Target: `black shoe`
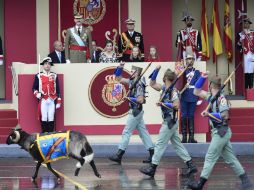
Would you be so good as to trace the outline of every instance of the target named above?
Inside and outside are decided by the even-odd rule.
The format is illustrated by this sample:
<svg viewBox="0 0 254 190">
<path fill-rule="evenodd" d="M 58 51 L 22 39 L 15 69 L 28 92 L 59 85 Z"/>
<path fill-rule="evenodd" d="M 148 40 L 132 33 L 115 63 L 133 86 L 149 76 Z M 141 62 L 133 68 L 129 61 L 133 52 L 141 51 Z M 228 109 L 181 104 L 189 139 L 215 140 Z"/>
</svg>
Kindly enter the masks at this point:
<svg viewBox="0 0 254 190">
<path fill-rule="evenodd" d="M 241 179 L 242 184 L 240 189 L 245 190 L 253 189 L 253 185 L 249 179 L 246 173 L 243 174 L 238 177 Z"/>
<path fill-rule="evenodd" d="M 143 163 L 151 163 L 153 155 L 154 155 L 154 149 L 152 148 L 150 149 L 149 150 L 149 157 L 145 160 L 143 160 Z"/>
<path fill-rule="evenodd" d="M 54 121 L 50 121 L 49 123 L 48 121 L 48 132 L 54 132 L 55 130 L 55 122 Z"/>
<path fill-rule="evenodd" d="M 125 152 L 124 150 L 119 149 L 117 153 L 114 155 L 109 157 L 109 160 L 116 162 L 119 164 L 121 164 L 122 157 Z"/>
<path fill-rule="evenodd" d="M 41 127 L 42 133 L 48 132 L 48 122 L 46 121 L 41 121 Z"/>
<path fill-rule="evenodd" d="M 197 167 L 193 164 L 192 160 L 186 162 L 187 168 L 187 170 L 182 173 L 182 176 L 187 176 L 188 177 L 192 174 L 199 172 L 198 171 Z"/>
<path fill-rule="evenodd" d="M 156 171 L 157 165 L 151 163 L 149 166 L 145 166 L 140 168 L 139 171 L 142 173 L 151 177 L 154 177 Z"/>
<path fill-rule="evenodd" d="M 194 118 L 188 118 L 188 124 L 189 132 L 189 136 L 188 143 L 197 143 L 197 142 L 194 138 Z"/>
<path fill-rule="evenodd" d="M 187 143 L 187 121 L 185 117 L 181 117 L 181 127 L 182 137 L 182 141 L 180 142 L 184 143 Z"/>
<path fill-rule="evenodd" d="M 194 190 L 202 190 L 205 183 L 206 183 L 207 179 L 200 177 L 199 181 L 189 181 L 188 184 L 188 188 Z"/>
</svg>

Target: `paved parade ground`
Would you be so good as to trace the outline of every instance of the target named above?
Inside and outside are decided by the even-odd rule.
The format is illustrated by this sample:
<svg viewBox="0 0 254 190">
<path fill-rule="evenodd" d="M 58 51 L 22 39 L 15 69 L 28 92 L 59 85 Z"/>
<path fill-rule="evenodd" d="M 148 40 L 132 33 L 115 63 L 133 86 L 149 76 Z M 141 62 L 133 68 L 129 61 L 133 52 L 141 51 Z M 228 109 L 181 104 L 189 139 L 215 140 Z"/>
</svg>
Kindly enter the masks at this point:
<svg viewBox="0 0 254 190">
<path fill-rule="evenodd" d="M 78 177 L 74 176 L 76 161 L 71 159 L 69 160 L 61 160 L 52 164 L 52 167 L 62 176 L 60 181 L 58 184 L 56 179 L 46 168 L 42 166 L 39 172 L 36 182 L 31 182 L 31 176 L 33 175 L 35 164 L 31 158 L 0 158 L 0 190 L 21 189 L 25 190 L 32 189 L 66 189 L 111 190 L 139 190 L 143 189 L 148 190 L 162 190 L 160 189 L 176 190 L 187 189 L 186 186 L 187 178 L 183 178 L 180 174 L 184 165 L 179 158 L 173 157 L 168 157 L 164 158 L 159 166 L 154 179 L 150 179 L 139 172 L 139 168 L 143 165 L 142 158 L 125 157 L 123 160 L 122 165 L 116 165 L 104 158 L 95 158 L 96 165 L 102 177 L 101 179 L 94 176 L 93 172 L 89 165 L 86 165 L 82 168 Z M 224 160 L 219 160 L 209 180 L 204 189 L 209 190 L 235 190 L 240 184 L 240 180 L 234 174 L 231 168 L 222 161 Z M 254 157 L 248 156 L 239 157 L 240 161 L 244 166 L 252 181 L 254 181 Z M 197 164 L 199 171 L 198 176 L 203 166 L 203 158 L 195 158 L 192 160 Z"/>
</svg>

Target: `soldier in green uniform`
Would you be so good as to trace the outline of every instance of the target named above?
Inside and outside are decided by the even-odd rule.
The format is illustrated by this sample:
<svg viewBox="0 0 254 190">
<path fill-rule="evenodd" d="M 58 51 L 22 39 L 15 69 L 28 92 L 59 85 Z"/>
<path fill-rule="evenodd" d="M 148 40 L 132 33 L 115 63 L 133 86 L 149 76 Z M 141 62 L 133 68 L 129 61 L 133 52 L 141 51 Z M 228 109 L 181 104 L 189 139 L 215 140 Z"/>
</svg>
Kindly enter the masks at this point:
<svg viewBox="0 0 254 190">
<path fill-rule="evenodd" d="M 74 21 L 76 24 L 75 26 L 68 29 L 66 34 L 65 41 L 65 51 L 66 63 L 81 63 L 90 62 L 90 57 L 91 45 L 92 39 L 90 29 L 82 25 L 83 21 L 83 15 L 79 14 L 74 15 Z"/>
<path fill-rule="evenodd" d="M 229 115 L 229 107 L 228 102 L 223 93 L 218 94 L 221 87 L 221 78 L 214 76 L 211 80 L 209 86 L 209 93 L 201 89 L 209 73 L 203 73 L 196 83 L 195 86 L 194 93 L 195 95 L 207 100 L 212 104 L 209 111 L 204 111 L 200 114 L 205 117 L 209 117 L 209 122 L 211 129 L 212 135 L 212 139 L 206 155 L 203 169 L 201 173 L 199 181 L 189 181 L 187 186 L 191 189 L 196 190 L 202 190 L 204 185 L 209 177 L 215 164 L 221 155 L 226 163 L 230 165 L 236 174 L 241 179 L 242 183 L 242 189 L 246 190 L 250 188 L 252 189 L 252 185 L 245 171 L 233 152 L 232 147 L 230 140 L 232 133 L 228 125 Z"/>
<path fill-rule="evenodd" d="M 151 162 L 151 159 L 154 152 L 154 145 L 152 141 L 148 131 L 145 125 L 143 117 L 144 113 L 143 109 L 143 105 L 145 102 L 145 89 L 146 85 L 144 77 L 135 84 L 135 80 L 139 77 L 142 71 L 142 68 L 134 66 L 132 66 L 131 75 L 130 79 L 124 78 L 123 79 L 122 74 L 124 63 L 121 63 L 119 67 L 115 71 L 115 75 L 118 81 L 123 84 L 128 84 L 130 88 L 133 87 L 127 99 L 129 102 L 129 106 L 130 108 L 128 116 L 126 125 L 122 133 L 122 139 L 119 145 L 118 150 L 116 154 L 109 157 L 109 160 L 116 162 L 120 164 L 123 156 L 127 147 L 129 143 L 130 138 L 132 134 L 135 129 L 137 130 L 142 141 L 145 147 L 149 152 L 150 157 L 142 162 L 147 163 Z"/>
<path fill-rule="evenodd" d="M 163 97 L 161 101 L 156 104 L 159 106 L 161 106 L 163 122 L 160 130 L 158 139 L 155 145 L 154 153 L 151 164 L 147 166 L 140 168 L 140 172 L 141 172 L 149 176 L 154 177 L 157 167 L 168 145 L 168 142 L 171 141 L 172 146 L 175 150 L 178 155 L 187 165 L 188 169 L 186 173 L 188 175 L 192 173 L 196 173 L 198 168 L 193 164 L 192 159 L 187 151 L 181 142 L 178 132 L 178 122 L 176 118 L 176 111 L 179 107 L 179 101 L 177 89 L 171 84 L 175 80 L 176 76 L 174 72 L 169 69 L 166 71 L 163 78 L 164 84 L 162 85 L 156 82 L 156 78 L 158 73 L 160 69 L 160 65 L 156 67 L 156 68 L 150 76 L 151 80 L 150 82 L 150 86 L 157 91 L 162 91 L 162 95 Z M 168 88 L 171 88 L 169 92 L 165 94 Z"/>
</svg>

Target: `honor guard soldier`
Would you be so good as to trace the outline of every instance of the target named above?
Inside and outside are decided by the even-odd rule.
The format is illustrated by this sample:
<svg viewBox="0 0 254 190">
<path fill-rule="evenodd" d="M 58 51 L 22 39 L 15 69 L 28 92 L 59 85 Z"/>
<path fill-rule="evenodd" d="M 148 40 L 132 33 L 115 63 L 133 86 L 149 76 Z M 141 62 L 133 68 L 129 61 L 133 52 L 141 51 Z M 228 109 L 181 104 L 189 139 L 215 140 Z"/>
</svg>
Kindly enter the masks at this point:
<svg viewBox="0 0 254 190">
<path fill-rule="evenodd" d="M 253 88 L 254 62 L 254 31 L 252 30 L 250 30 L 250 24 L 252 24 L 251 20 L 249 18 L 245 18 L 241 20 L 240 24 L 244 25 L 243 26 L 243 31 L 238 34 L 238 40 L 239 38 L 237 45 L 243 55 L 244 68 L 245 78 L 245 88 Z"/>
<path fill-rule="evenodd" d="M 141 33 L 134 31 L 135 25 L 135 20 L 129 18 L 125 21 L 127 29 L 128 29 L 127 31 L 122 33 L 120 36 L 118 44 L 118 49 L 119 57 L 120 57 L 122 61 L 128 61 L 132 52 L 133 47 L 136 46 L 138 47 L 141 53 L 141 56 L 143 60 L 144 58 L 144 48 L 143 37 Z"/>
<path fill-rule="evenodd" d="M 82 15 L 78 13 L 74 16 L 74 21 L 76 24 L 75 26 L 68 29 L 66 34 L 65 41 L 65 51 L 66 63 L 81 63 L 90 62 L 90 51 L 92 46 L 91 45 L 92 39 L 90 29 L 86 27 L 82 26 L 83 20 L 83 15 Z"/>
<path fill-rule="evenodd" d="M 3 54 L 2 41 L 1 36 L 0 38 L 0 65 L 3 65 L 3 58 L 4 58 Z"/>
<path fill-rule="evenodd" d="M 56 73 L 50 71 L 51 67 L 53 65 L 52 61 L 50 57 L 46 57 L 42 62 L 43 63 L 39 64 L 43 66 L 43 71 L 35 75 L 35 77 L 33 85 L 33 92 L 36 98 L 38 99 L 39 103 L 38 111 L 40 116 L 42 133 L 47 132 L 53 132 L 55 127 L 54 119 L 55 115 L 55 109 L 59 109 L 61 106 L 61 101 L 58 77 Z"/>
<path fill-rule="evenodd" d="M 189 131 L 189 136 L 188 143 L 197 143 L 197 142 L 194 138 L 194 115 L 198 99 L 198 97 L 193 94 L 194 88 L 194 86 L 196 82 L 199 78 L 200 76 L 200 72 L 193 67 L 194 62 L 194 58 L 192 54 L 188 54 L 186 58 L 186 64 L 188 67 L 185 73 L 186 84 L 185 85 L 181 92 L 181 127 L 183 139 L 182 137 L 182 143 L 187 143 L 187 131 Z"/>
<path fill-rule="evenodd" d="M 146 85 L 144 76 L 138 82 L 134 82 L 141 76 L 142 68 L 134 66 L 132 66 L 131 75 L 130 79 L 122 78 L 122 74 L 124 63 L 121 63 L 117 68 L 114 73 L 118 81 L 123 84 L 128 84 L 131 90 L 129 96 L 126 98 L 129 102 L 129 107 L 130 107 L 126 125 L 122 133 L 122 139 L 120 143 L 118 148 L 118 152 L 114 155 L 109 157 L 109 160 L 116 162 L 120 164 L 123 156 L 127 147 L 129 143 L 130 138 L 132 134 L 135 129 L 137 130 L 142 141 L 145 147 L 149 152 L 150 155 L 148 159 L 143 161 L 145 163 L 151 162 L 151 158 L 154 152 L 154 146 L 148 131 L 145 125 L 143 117 L 144 113 L 142 104 L 146 103 L 145 102 L 145 89 Z"/>
<path fill-rule="evenodd" d="M 208 111 L 204 111 L 200 114 L 205 117 L 209 117 L 209 123 L 211 128 L 212 138 L 211 142 L 205 157 L 205 161 L 203 169 L 201 173 L 199 181 L 192 181 L 192 180 L 188 182 L 188 188 L 195 190 L 202 190 L 204 185 L 209 177 L 215 164 L 221 155 L 226 163 L 230 165 L 236 174 L 242 181 L 242 189 L 245 190 L 252 189 L 252 185 L 245 171 L 233 152 L 232 146 L 230 140 L 232 133 L 228 125 L 229 115 L 229 108 L 228 101 L 220 90 L 221 86 L 221 78 L 214 76 L 211 80 L 209 86 L 209 92 L 202 90 L 202 86 L 204 85 L 205 81 L 208 76 L 208 73 L 203 73 L 195 85 L 194 94 L 208 101 L 212 105 Z"/>
<path fill-rule="evenodd" d="M 151 165 L 140 168 L 140 172 L 144 174 L 149 176 L 154 177 L 157 167 L 168 145 L 169 140 L 170 141 L 177 154 L 187 165 L 188 169 L 185 175 L 189 175 L 197 172 L 197 167 L 193 164 L 192 159 L 187 151 L 181 142 L 179 137 L 178 130 L 177 111 L 179 107 L 179 103 L 178 94 L 177 90 L 172 84 L 176 77 L 175 73 L 168 68 L 165 73 L 163 78 L 164 84 L 162 85 L 156 82 L 156 78 L 160 69 L 160 65 L 158 65 L 149 78 L 151 78 L 150 82 L 150 86 L 157 91 L 162 91 L 161 100 L 156 104 L 161 107 L 163 121 L 160 130 L 157 142 L 156 142 L 154 150 L 154 156 L 153 154 Z"/>
<path fill-rule="evenodd" d="M 194 19 L 191 15 L 187 14 L 182 18 L 182 21 L 184 21 L 186 25 L 186 28 L 179 31 L 177 35 L 176 43 L 176 47 L 178 47 L 178 43 L 180 43 L 180 46 L 182 50 L 182 59 L 185 60 L 187 55 L 188 54 L 193 53 L 195 60 L 200 61 L 202 57 L 202 46 L 200 33 L 197 29 L 193 29 L 192 27 L 192 23 L 194 20 Z"/>
</svg>

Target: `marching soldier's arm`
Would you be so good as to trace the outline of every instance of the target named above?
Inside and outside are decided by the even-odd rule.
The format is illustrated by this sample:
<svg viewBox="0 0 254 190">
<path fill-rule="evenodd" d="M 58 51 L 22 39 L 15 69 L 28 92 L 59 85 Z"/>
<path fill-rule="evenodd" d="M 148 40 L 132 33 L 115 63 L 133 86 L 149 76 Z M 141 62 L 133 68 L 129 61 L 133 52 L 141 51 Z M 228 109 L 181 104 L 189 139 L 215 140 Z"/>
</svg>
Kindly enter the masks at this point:
<svg viewBox="0 0 254 190">
<path fill-rule="evenodd" d="M 121 62 L 119 66 L 115 69 L 114 73 L 115 77 L 116 80 L 123 84 L 129 84 L 130 80 L 126 78 L 123 78 L 122 75 L 123 70 L 124 66 L 125 63 Z"/>
<path fill-rule="evenodd" d="M 161 91 L 162 89 L 162 85 L 156 82 L 156 79 L 158 74 L 161 67 L 159 64 L 154 70 L 149 77 L 150 79 L 150 86 L 157 91 Z"/>
<path fill-rule="evenodd" d="M 65 55 L 66 61 L 69 60 L 70 62 L 70 54 L 69 50 L 70 40 L 70 33 L 69 28 L 66 33 L 65 42 L 64 41 L 65 45 Z"/>
<path fill-rule="evenodd" d="M 210 72 L 204 72 L 206 73 L 202 73 L 202 74 L 199 78 L 195 84 L 195 88 L 194 89 L 193 94 L 203 99 L 206 99 L 208 94 L 208 92 L 203 90 L 202 89 L 203 86 L 208 76 L 208 73 Z"/>
</svg>

